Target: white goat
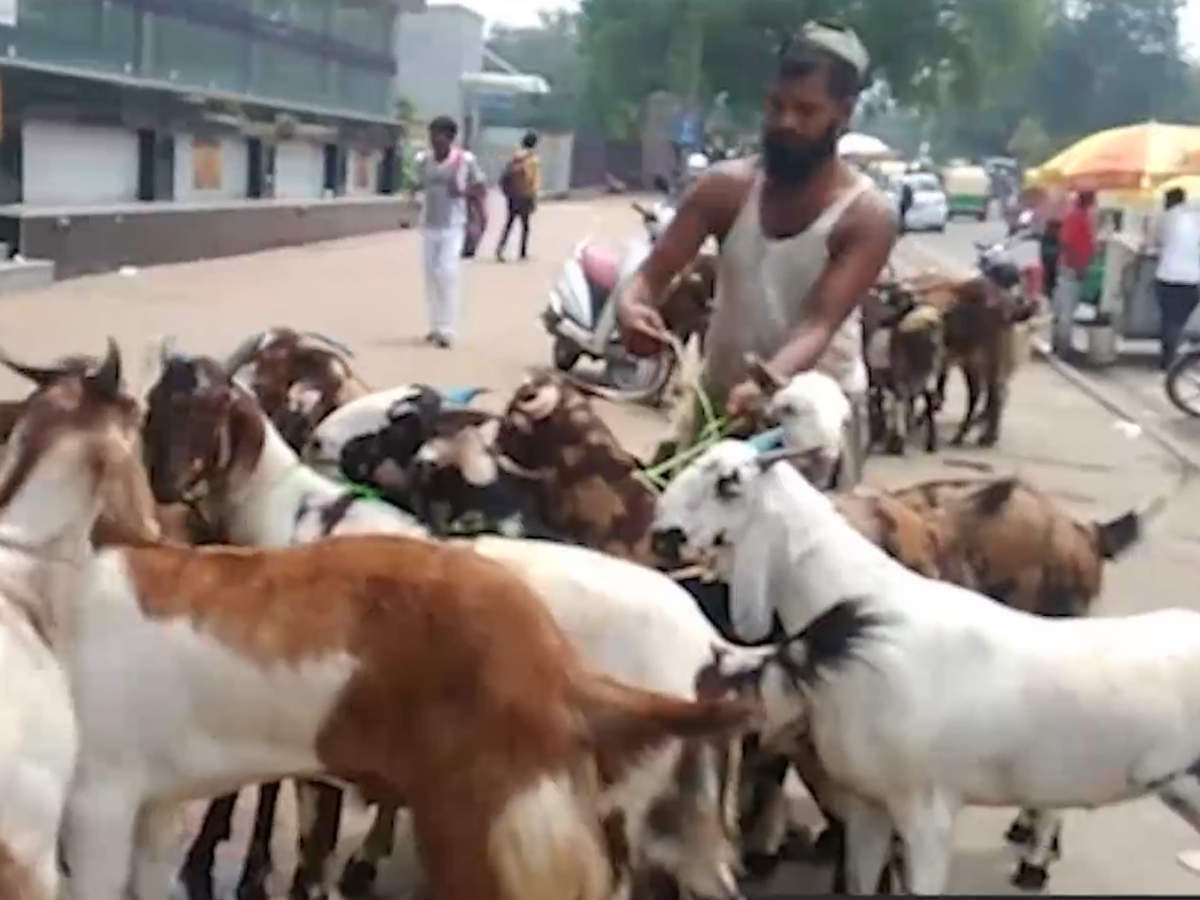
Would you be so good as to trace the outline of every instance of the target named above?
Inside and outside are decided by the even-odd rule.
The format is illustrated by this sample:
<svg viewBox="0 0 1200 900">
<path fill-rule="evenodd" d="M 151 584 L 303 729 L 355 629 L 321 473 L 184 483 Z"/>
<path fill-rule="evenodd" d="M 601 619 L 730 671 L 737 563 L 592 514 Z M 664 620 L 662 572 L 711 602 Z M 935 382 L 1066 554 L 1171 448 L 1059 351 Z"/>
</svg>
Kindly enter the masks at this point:
<svg viewBox="0 0 1200 900">
<path fill-rule="evenodd" d="M 68 680 L 51 645 L 71 638 L 58 623 L 43 621 L 27 603 L 29 596 L 39 596 L 46 582 L 68 574 L 52 554 L 76 551 L 89 540 L 88 529 L 81 524 L 78 533 L 44 549 L 48 556 L 32 558 L 7 546 L 17 535 L 27 536 L 32 507 L 14 504 L 0 512 L 0 638 L 0 681 L 5 687 L 0 706 L 0 850 L 0 896 L 10 900 L 56 900 L 60 882 L 56 853 L 59 830 L 78 751 L 78 733 Z"/>
<path fill-rule="evenodd" d="M 792 633 L 809 625 L 816 613 L 839 608 L 843 639 L 853 631 L 857 648 L 839 672 L 813 673 L 811 640 L 785 643 L 759 682 L 771 722 L 790 717 L 806 725 L 823 766 L 836 783 L 849 789 L 841 798 L 847 826 L 849 888 L 856 892 L 874 890 L 894 827 L 904 842 L 907 887 L 917 893 L 944 893 L 956 814 L 963 805 L 1094 808 L 1152 793 L 1200 830 L 1200 613 L 1176 609 L 1111 619 L 1048 619 L 1019 612 L 953 585 L 923 578 L 894 561 L 845 522 L 826 498 L 786 465 L 767 467 L 752 447 L 729 440 L 716 446 L 673 483 L 664 496 L 657 523 L 687 549 L 732 548 L 733 619 L 744 636 L 764 635 L 776 613 Z"/>
<path fill-rule="evenodd" d="M 806 371 L 795 376 L 771 397 L 767 409 L 767 417 L 782 427 L 784 444 L 805 458 L 805 474 L 818 486 L 825 487 L 832 482 L 843 450 L 847 427 L 853 417 L 850 402 L 836 381 L 819 371 Z"/>
</svg>

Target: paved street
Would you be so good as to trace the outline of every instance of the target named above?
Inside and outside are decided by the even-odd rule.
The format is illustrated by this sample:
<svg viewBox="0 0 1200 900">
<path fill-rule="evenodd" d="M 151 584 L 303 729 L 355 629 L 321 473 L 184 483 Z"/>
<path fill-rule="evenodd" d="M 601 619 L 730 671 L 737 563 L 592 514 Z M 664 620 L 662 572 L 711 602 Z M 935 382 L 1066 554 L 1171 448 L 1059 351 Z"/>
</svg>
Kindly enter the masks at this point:
<svg viewBox="0 0 1200 900">
<path fill-rule="evenodd" d="M 556 269 L 575 241 L 589 234 L 615 239 L 635 234 L 640 225 L 624 198 L 547 205 L 535 219 L 532 263 L 499 265 L 491 260 L 498 209 L 481 258 L 465 267 L 465 334 L 450 352 L 426 348 L 418 234 L 399 232 L 235 258 L 73 280 L 43 290 L 0 298 L 0 346 L 35 363 L 73 352 L 102 352 L 105 335 L 113 334 L 126 352 L 129 377 L 143 387 L 153 378 L 154 339 L 170 333 L 184 351 L 225 354 L 250 332 L 280 323 L 323 331 L 356 348 L 358 369 L 368 382 L 381 387 L 413 379 L 444 386 L 478 384 L 493 388 L 481 405 L 500 409 L 528 366 L 549 361 L 549 345 L 536 318 Z M 1015 472 L 1056 495 L 1080 516 L 1102 518 L 1161 499 L 1166 505 L 1142 543 L 1108 570 L 1100 614 L 1119 614 L 1172 605 L 1200 607 L 1193 579 L 1200 557 L 1200 495 L 1178 455 L 1152 437 L 1159 430 L 1187 447 L 1200 447 L 1200 430 L 1161 401 L 1161 378 L 1145 370 L 1132 369 L 1095 379 L 1150 427 L 1134 438 L 1117 416 L 1045 365 L 1031 360 L 1019 371 L 998 449 L 945 451 L 934 458 L 911 449 L 907 460 L 872 458 L 866 478 L 877 485 L 895 485 L 937 475 Z M 1068 817 L 1063 859 L 1053 870 L 1051 888 L 1057 893 L 1200 893 L 1200 880 L 1177 865 L 1174 853 L 1200 844 L 1199 839 L 1154 800 Z M 971 811 L 960 819 L 951 888 L 960 893 L 1012 893 L 1007 881 L 1016 857 L 1001 842 L 1011 811 Z M 907 236 L 903 253 L 970 264 L 973 240 L 1001 231 L 996 222 L 983 225 L 953 225 L 945 235 Z M 604 406 L 605 415 L 635 452 L 648 450 L 665 428 L 659 412 Z M 793 868 L 759 897 L 827 892 L 829 875 Z M 236 841 L 222 851 L 222 882 L 230 886 L 253 805 L 243 802 Z M 403 859 L 390 867 L 387 898 L 405 896 Z M 277 829 L 277 862 L 289 864 L 292 827 Z M 949 399 L 942 426 L 948 434 L 963 402 L 956 391 Z M 0 377 L 1 395 L 17 396 L 24 386 L 5 372 Z M 349 847 L 364 823 L 355 815 L 343 845 Z M 291 797 L 285 790 L 284 819 L 291 822 Z"/>
</svg>

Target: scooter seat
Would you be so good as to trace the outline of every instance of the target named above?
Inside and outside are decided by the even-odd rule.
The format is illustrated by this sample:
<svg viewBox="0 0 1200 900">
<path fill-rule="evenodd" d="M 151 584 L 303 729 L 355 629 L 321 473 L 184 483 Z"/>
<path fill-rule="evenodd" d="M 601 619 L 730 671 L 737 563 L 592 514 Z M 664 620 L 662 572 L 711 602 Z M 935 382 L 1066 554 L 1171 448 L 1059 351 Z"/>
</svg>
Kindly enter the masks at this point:
<svg viewBox="0 0 1200 900">
<path fill-rule="evenodd" d="M 588 244 L 581 253 L 580 264 L 585 277 L 593 289 L 608 294 L 614 289 L 619 279 L 620 260 L 616 251 L 604 245 Z"/>
</svg>

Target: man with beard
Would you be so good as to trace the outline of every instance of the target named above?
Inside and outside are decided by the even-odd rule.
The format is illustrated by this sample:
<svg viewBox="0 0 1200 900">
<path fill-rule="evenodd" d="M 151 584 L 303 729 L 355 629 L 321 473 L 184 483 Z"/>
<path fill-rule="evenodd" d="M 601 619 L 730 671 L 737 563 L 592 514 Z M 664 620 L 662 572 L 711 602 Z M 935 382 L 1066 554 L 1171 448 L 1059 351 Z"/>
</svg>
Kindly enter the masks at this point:
<svg viewBox="0 0 1200 900">
<path fill-rule="evenodd" d="M 844 490 L 859 481 L 865 447 L 866 370 L 862 353 L 860 302 L 887 261 L 896 236 L 895 212 L 867 177 L 841 162 L 836 155 L 837 138 L 846 130 L 868 70 L 868 55 L 853 30 L 824 23 L 809 23 L 781 56 L 777 77 L 767 93 L 761 156 L 714 165 L 692 188 L 646 262 L 620 295 L 617 312 L 623 338 L 633 353 L 658 352 L 666 329 L 656 305 L 676 275 L 694 258 L 710 234 L 721 243 L 715 307 L 707 338 L 702 382 L 709 396 L 732 417 L 757 411 L 765 399 L 746 369 L 746 355 L 754 352 L 781 379 L 813 367 L 835 378 L 850 399 L 855 413 L 848 429 L 838 486 Z M 692 443 L 698 424 L 694 413 L 678 437 L 683 446 Z"/>
</svg>

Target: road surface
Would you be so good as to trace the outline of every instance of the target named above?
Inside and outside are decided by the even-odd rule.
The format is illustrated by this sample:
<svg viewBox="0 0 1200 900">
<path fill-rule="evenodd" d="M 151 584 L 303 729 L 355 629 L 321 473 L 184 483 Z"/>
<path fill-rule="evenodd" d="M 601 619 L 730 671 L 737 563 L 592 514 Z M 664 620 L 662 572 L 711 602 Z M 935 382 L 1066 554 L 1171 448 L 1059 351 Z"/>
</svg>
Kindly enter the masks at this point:
<svg viewBox="0 0 1200 900">
<path fill-rule="evenodd" d="M 381 387 L 415 379 L 440 386 L 485 385 L 493 389 L 481 404 L 499 410 L 528 367 L 549 362 L 549 345 L 536 318 L 556 269 L 575 241 L 589 234 L 616 240 L 635 233 L 640 226 L 624 199 L 547 204 L 534 219 L 533 261 L 500 265 L 489 259 L 495 230 L 486 239 L 482 257 L 466 266 L 463 338 L 450 352 L 425 347 L 419 240 L 415 232 L 396 232 L 233 258 L 78 279 L 0 300 L 0 347 L 34 363 L 77 352 L 102 353 L 105 336 L 114 334 L 126 352 L 128 373 L 134 384 L 145 388 L 153 377 L 156 339 L 171 334 L 183 351 L 225 355 L 253 331 L 280 324 L 320 330 L 356 348 L 356 365 L 368 382 Z M 1082 517 L 1102 518 L 1162 498 L 1169 501 L 1141 544 L 1108 571 L 1099 612 L 1112 615 L 1172 605 L 1200 607 L 1194 580 L 1200 556 L 1200 505 L 1190 472 L 1168 448 L 1117 423 L 1116 416 L 1041 363 L 1028 362 L 1018 375 L 999 448 L 945 452 L 934 457 L 912 450 L 906 459 L 872 458 L 866 475 L 869 483 L 894 485 L 945 474 L 1016 472 L 1053 493 Z M 1200 835 L 1193 834 L 1154 800 L 1068 817 L 1063 859 L 1053 870 L 1051 887 L 1056 893 L 1200 893 L 1200 880 L 1175 863 L 1175 852 L 1200 845 Z M 1011 811 L 968 811 L 958 825 L 951 887 L 956 893 L 1012 893 L 1007 881 L 1015 860 L 1001 839 Z M 1000 231 L 991 225 L 953 225 L 944 236 L 906 236 L 904 245 L 932 260 L 972 261 L 972 240 Z M 604 415 L 635 453 L 647 451 L 667 428 L 661 412 L 604 405 Z M 828 873 L 794 866 L 754 894 L 763 897 L 828 892 Z M 273 882 L 281 897 L 287 883 L 294 829 L 290 793 L 286 791 L 274 847 L 282 873 Z M 252 813 L 249 791 L 238 814 L 236 839 L 221 850 L 221 888 L 230 890 Z M 385 870 L 385 898 L 408 897 L 411 860 L 404 850 Z M 362 815 L 351 815 L 342 849 L 346 853 L 365 825 Z M 22 396 L 26 386 L 2 372 L 0 396 Z M 960 401 L 952 395 L 943 425 L 949 431 Z M 1168 426 L 1171 413 L 1161 407 L 1147 413 Z M 201 810 L 197 805 L 188 816 L 193 828 Z"/>
</svg>

